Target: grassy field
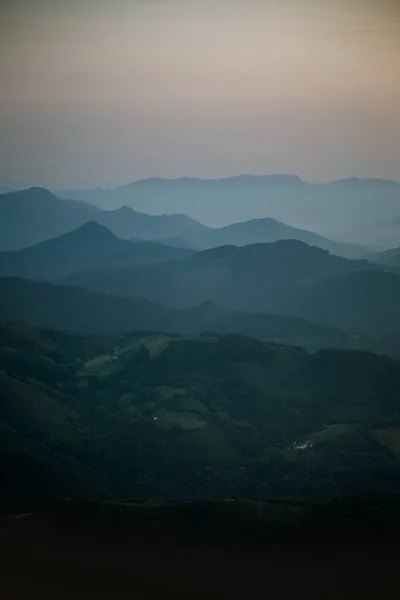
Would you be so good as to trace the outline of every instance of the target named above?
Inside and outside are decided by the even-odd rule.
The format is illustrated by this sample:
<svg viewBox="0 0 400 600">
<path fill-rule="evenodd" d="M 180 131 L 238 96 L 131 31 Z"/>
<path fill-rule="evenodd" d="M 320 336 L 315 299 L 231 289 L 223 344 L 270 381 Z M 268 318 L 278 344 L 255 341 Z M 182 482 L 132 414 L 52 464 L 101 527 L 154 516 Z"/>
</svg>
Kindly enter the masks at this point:
<svg viewBox="0 0 400 600">
<path fill-rule="evenodd" d="M 95 369 L 104 365 L 112 361 L 112 355 L 108 354 L 104 355 L 98 356 L 90 360 L 85 363 L 84 366 L 87 369 Z"/>
<path fill-rule="evenodd" d="M 377 441 L 384 446 L 388 447 L 391 450 L 397 455 L 400 456 L 400 427 L 389 427 L 391 428 L 378 429 L 373 431 L 372 434 Z"/>
<path fill-rule="evenodd" d="M 148 336 L 144 344 L 145 348 L 149 351 L 151 357 L 153 358 L 159 355 L 168 348 L 170 341 L 168 337 L 164 336 Z"/>
<path fill-rule="evenodd" d="M 185 446 L 189 451 L 196 455 L 201 455 L 203 459 L 211 464 L 222 466 L 238 459 L 236 452 L 233 448 L 228 436 L 219 428 L 212 424 L 205 427 L 198 428 L 187 431 L 187 435 L 185 438 Z"/>
<path fill-rule="evenodd" d="M 177 425 L 183 429 L 195 429 L 205 427 L 207 423 L 198 413 L 181 410 L 171 410 L 166 408 L 162 408 L 156 411 L 155 416 L 158 426 L 166 428 L 172 428 Z"/>
<path fill-rule="evenodd" d="M 309 436 L 311 441 L 315 444 L 322 443 L 328 443 L 335 442 L 339 438 L 346 436 L 354 435 L 358 431 L 358 427 L 354 425 L 344 424 L 333 424 L 320 431 L 316 432 Z"/>
<path fill-rule="evenodd" d="M 183 396 L 187 394 L 187 390 L 186 388 L 176 387 L 167 385 L 163 385 L 156 388 L 153 388 L 158 394 L 161 400 L 165 400 L 167 401 L 171 399 L 176 395 L 183 395 Z"/>
<path fill-rule="evenodd" d="M 177 395 L 165 402 L 165 408 L 175 411 L 186 411 L 196 413 L 200 415 L 204 415 L 208 413 L 207 409 L 202 402 L 192 396 L 189 394 L 187 395 Z"/>
</svg>

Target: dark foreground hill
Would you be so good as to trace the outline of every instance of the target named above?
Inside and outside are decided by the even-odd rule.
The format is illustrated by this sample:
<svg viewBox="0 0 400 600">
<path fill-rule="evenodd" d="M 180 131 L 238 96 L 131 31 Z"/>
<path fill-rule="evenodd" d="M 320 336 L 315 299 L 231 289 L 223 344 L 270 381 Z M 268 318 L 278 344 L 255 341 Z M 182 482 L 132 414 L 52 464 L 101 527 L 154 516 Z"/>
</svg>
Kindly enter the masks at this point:
<svg viewBox="0 0 400 600">
<path fill-rule="evenodd" d="M 400 479 L 400 410 L 399 406 L 400 364 L 390 359 L 363 352 L 326 350 L 311 355 L 297 348 L 274 346 L 237 335 L 211 335 L 175 337 L 164 334 L 133 334 L 116 336 L 89 336 L 6 325 L 2 327 L 0 391 L 2 497 L 37 500 L 56 495 L 72 496 L 99 495 L 119 499 L 137 497 L 158 500 L 210 500 L 234 497 L 253 499 L 326 499 L 338 494 L 397 486 Z"/>
<path fill-rule="evenodd" d="M 193 253 L 187 250 L 170 247 L 157 242 L 124 240 L 117 237 L 106 228 L 91 220 L 73 231 L 18 251 L 0 252 L 0 276 L 24 277 L 30 279 L 48 279 L 66 276 L 79 271 L 99 267 L 129 265 L 138 265 L 168 261 L 191 256 Z"/>
</svg>

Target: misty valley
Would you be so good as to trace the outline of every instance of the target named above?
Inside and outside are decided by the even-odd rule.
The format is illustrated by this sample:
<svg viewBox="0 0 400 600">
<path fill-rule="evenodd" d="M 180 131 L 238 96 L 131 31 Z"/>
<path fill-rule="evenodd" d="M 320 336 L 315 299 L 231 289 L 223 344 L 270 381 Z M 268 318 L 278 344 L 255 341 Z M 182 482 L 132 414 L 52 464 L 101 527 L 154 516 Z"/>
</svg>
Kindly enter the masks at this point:
<svg viewBox="0 0 400 600">
<path fill-rule="evenodd" d="M 75 558 L 84 551 L 117 571 L 132 552 L 141 574 L 152 564 L 158 575 L 152 584 L 144 574 L 144 589 L 168 589 L 160 570 L 165 559 L 154 555 L 155 546 L 181 561 L 183 543 L 197 549 L 185 568 L 197 570 L 208 561 L 212 547 L 225 556 L 229 545 L 240 548 L 277 544 L 286 554 L 274 568 L 295 559 L 304 538 L 311 557 L 319 544 L 330 543 L 329 565 L 335 563 L 342 541 L 369 549 L 394 544 L 400 529 L 400 234 L 393 221 L 391 242 L 383 243 L 379 227 L 369 241 L 337 240 L 266 217 L 210 228 L 185 214 L 146 214 L 136 210 L 137 195 L 132 193 L 129 206 L 108 210 L 89 203 L 96 198 L 64 199 L 40 187 L 0 194 L 0 318 L 1 538 L 9 549 L 10 574 L 22 556 L 37 575 L 43 567 L 59 570 L 51 555 L 65 552 L 66 538 Z M 219 565 L 221 572 L 240 559 L 241 569 L 255 569 L 263 554 L 247 565 L 244 554 Z M 72 580 L 89 574 L 70 564 Z M 187 583 L 180 572 L 172 577 L 183 589 Z M 228 589 L 241 588 L 230 574 Z M 378 184 L 363 182 L 371 195 Z M 202 585 L 215 587 L 217 583 L 204 577 Z M 34 558 L 38 542 L 42 559 Z M 307 570 L 314 559 L 304 559 Z M 376 212 L 382 198 L 376 194 Z"/>
</svg>

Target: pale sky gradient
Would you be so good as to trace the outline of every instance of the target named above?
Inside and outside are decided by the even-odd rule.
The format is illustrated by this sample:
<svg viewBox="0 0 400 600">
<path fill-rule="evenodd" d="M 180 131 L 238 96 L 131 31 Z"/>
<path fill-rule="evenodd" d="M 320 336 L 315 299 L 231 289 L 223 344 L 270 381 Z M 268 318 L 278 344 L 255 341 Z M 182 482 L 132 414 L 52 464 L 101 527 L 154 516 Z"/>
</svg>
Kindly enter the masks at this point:
<svg viewBox="0 0 400 600">
<path fill-rule="evenodd" d="M 0 0 L 0 182 L 61 188 L 70 187 L 111 186 L 150 176 L 175 177 L 182 176 L 215 177 L 246 173 L 293 173 L 313 182 L 349 176 L 400 178 L 400 0 L 147 0 Z"/>
</svg>

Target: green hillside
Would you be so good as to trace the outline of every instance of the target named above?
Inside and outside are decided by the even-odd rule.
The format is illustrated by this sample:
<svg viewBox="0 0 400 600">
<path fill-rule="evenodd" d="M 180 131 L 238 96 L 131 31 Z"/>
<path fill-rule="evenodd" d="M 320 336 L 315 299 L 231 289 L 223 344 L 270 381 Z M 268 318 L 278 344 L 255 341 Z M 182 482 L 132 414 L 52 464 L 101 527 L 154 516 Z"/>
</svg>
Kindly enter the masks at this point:
<svg viewBox="0 0 400 600">
<path fill-rule="evenodd" d="M 1 393 L 3 400 L 1 409 L 3 488 L 7 495 L 30 494 L 98 495 L 114 498 L 140 497 L 149 499 L 210 500 L 235 496 L 256 500 L 260 498 L 314 499 L 327 498 L 340 493 L 398 486 L 400 472 L 397 436 L 400 429 L 400 410 L 397 391 L 400 384 L 400 364 L 390 359 L 363 352 L 326 350 L 311 354 L 297 348 L 272 345 L 237 335 L 170 336 L 163 334 L 128 334 L 117 336 L 88 336 L 3 324 L 1 331 Z M 304 450 L 295 449 L 294 443 L 311 441 Z"/>
</svg>

